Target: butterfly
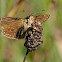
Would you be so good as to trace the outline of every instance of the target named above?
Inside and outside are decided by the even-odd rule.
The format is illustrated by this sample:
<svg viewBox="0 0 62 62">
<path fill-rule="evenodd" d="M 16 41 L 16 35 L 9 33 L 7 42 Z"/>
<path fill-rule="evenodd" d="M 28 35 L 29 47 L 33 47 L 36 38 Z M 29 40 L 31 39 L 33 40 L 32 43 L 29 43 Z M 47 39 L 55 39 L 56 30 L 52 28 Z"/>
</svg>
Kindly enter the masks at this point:
<svg viewBox="0 0 62 62">
<path fill-rule="evenodd" d="M 27 49 L 26 55 L 25 56 L 23 62 L 25 62 L 27 56 L 29 52 L 35 51 L 40 44 L 44 42 L 43 41 L 41 38 L 43 29 L 43 27 L 42 23 L 46 21 L 49 17 L 51 15 L 45 14 L 39 14 L 41 15 L 33 16 L 32 15 L 25 18 L 26 19 L 21 18 L 7 17 L 0 18 L 0 27 L 2 30 L 2 34 L 8 38 L 14 39 L 18 39 L 25 38 L 25 42 L 24 45 Z"/>
<path fill-rule="evenodd" d="M 24 18 L 26 19 L 21 18 L 7 17 L 0 18 L 0 25 L 2 30 L 2 34 L 8 38 L 17 39 L 25 38 L 24 37 L 25 35 L 24 34 L 27 30 L 29 28 L 33 26 L 31 25 L 35 22 L 33 21 L 37 21 L 38 25 L 40 25 L 49 18 L 50 15 L 46 14 L 42 14 L 37 16 L 32 16 L 32 15 L 28 17 Z M 35 25 L 33 28 L 36 29 Z"/>
</svg>

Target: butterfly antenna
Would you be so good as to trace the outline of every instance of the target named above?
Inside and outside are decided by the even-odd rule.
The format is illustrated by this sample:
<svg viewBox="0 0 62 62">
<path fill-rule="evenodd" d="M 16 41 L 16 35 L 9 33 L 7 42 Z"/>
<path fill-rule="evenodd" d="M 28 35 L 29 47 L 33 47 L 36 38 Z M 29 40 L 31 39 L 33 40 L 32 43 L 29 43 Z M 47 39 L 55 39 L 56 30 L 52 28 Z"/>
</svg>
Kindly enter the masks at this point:
<svg viewBox="0 0 62 62">
<path fill-rule="evenodd" d="M 35 14 L 42 12 L 40 11 L 44 11 L 46 10 L 43 10 L 39 11 L 31 15 L 37 15 Z"/>
<path fill-rule="evenodd" d="M 28 49 L 27 51 L 24 58 L 23 62 L 25 62 L 28 54 L 29 53 Z"/>
</svg>

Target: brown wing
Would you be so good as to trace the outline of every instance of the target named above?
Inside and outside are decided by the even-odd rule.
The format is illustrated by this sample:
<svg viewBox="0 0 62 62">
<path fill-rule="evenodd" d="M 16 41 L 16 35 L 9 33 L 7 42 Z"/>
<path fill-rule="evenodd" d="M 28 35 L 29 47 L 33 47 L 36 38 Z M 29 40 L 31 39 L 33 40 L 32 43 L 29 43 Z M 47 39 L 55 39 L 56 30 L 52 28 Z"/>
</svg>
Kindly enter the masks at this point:
<svg viewBox="0 0 62 62">
<path fill-rule="evenodd" d="M 17 21 L 21 20 L 21 18 L 17 18 L 9 17 L 2 17 L 4 18 L 0 18 L 0 25 L 3 27 L 7 26 L 12 23 Z"/>
<path fill-rule="evenodd" d="M 40 22 L 42 23 L 48 19 L 50 15 L 46 14 L 43 14 L 36 16 L 36 20 L 38 21 L 42 21 Z"/>
<path fill-rule="evenodd" d="M 3 28 L 3 33 L 2 31 L 3 35 L 4 35 L 9 38 L 16 38 L 16 35 L 19 28 L 23 27 L 23 23 L 24 19 L 18 18 L 7 17 L 5 18 L 0 18 L 0 24 Z"/>
</svg>

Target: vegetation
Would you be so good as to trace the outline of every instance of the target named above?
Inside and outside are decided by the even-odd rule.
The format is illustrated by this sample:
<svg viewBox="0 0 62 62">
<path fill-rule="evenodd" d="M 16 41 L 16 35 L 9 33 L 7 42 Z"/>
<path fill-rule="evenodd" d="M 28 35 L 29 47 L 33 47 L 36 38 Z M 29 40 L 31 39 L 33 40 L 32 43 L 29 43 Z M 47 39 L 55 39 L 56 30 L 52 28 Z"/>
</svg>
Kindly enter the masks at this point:
<svg viewBox="0 0 62 62">
<path fill-rule="evenodd" d="M 43 24 L 43 33 L 44 35 L 42 36 L 43 42 L 44 40 L 43 44 L 41 44 L 35 52 L 28 53 L 30 54 L 28 56 L 26 62 L 62 62 L 62 58 L 60 57 L 62 57 L 61 52 L 62 46 L 59 46 L 62 44 L 61 40 L 62 42 L 62 0 L 0 0 L 0 17 L 4 17 L 8 16 L 13 17 L 24 18 L 28 16 L 33 14 L 35 16 L 41 14 L 50 14 L 50 18 L 44 23 Z M 2 35 L 0 32 L 0 62 L 23 62 L 24 57 L 26 52 L 26 47 L 25 49 L 24 44 L 25 40 L 23 39 L 19 40 L 15 40 L 9 39 L 3 36 Z M 44 11 L 41 10 L 46 10 Z M 36 12 L 40 12 L 38 13 Z M 33 13 L 35 13 L 37 14 L 35 14 Z"/>
</svg>

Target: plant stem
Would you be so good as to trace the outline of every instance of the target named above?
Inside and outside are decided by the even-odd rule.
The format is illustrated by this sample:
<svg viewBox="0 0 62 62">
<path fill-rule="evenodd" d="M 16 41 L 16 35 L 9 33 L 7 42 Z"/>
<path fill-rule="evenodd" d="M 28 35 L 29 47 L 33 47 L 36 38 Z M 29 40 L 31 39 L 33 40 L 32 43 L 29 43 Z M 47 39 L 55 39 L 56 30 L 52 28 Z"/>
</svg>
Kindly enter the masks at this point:
<svg viewBox="0 0 62 62">
<path fill-rule="evenodd" d="M 24 58 L 23 62 L 25 62 L 28 54 L 29 53 L 28 49 Z"/>
</svg>

